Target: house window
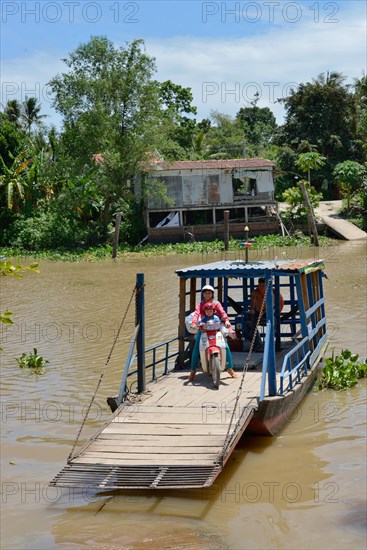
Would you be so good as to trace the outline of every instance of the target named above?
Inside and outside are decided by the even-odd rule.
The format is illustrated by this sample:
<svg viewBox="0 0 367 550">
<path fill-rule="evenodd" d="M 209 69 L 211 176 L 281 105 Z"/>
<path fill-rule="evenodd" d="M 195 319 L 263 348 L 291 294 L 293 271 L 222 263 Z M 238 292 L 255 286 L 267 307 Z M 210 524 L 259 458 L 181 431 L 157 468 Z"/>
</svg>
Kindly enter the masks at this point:
<svg viewBox="0 0 367 550">
<path fill-rule="evenodd" d="M 251 178 L 246 176 L 246 177 L 237 178 L 235 177 L 232 178 L 233 193 L 234 199 L 239 198 L 243 199 L 245 197 L 256 196 L 258 192 L 257 187 L 257 182 L 256 178 Z"/>
</svg>

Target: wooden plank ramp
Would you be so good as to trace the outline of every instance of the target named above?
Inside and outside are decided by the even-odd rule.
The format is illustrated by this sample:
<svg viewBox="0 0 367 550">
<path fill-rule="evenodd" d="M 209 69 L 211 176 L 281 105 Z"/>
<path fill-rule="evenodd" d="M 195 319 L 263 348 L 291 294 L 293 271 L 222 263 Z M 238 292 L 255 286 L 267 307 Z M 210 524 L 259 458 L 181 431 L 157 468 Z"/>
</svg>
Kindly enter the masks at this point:
<svg viewBox="0 0 367 550">
<path fill-rule="evenodd" d="M 223 468 L 252 417 L 257 404 L 261 372 L 248 372 L 240 395 L 239 390 L 242 374 L 238 372 L 238 378 L 233 379 L 226 372 L 222 373 L 219 390 L 214 388 L 210 376 L 199 371 L 193 383 L 188 383 L 188 372 L 173 371 L 147 386 L 147 393 L 132 396 L 133 400 L 122 404 L 103 428 L 53 480 L 50 485 L 62 487 L 78 487 L 100 489 L 157 488 L 195 488 L 210 486 Z"/>
</svg>

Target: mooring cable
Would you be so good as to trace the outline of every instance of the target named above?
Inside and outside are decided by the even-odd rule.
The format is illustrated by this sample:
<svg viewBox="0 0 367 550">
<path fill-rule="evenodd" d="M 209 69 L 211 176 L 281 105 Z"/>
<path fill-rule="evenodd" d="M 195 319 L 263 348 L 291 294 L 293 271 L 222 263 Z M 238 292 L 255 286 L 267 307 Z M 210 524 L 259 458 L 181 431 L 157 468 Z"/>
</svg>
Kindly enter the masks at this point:
<svg viewBox="0 0 367 550">
<path fill-rule="evenodd" d="M 113 351 L 118 340 L 119 336 L 124 324 L 129 310 L 134 297 L 136 297 L 144 285 L 142 285 L 138 290 L 136 286 L 133 289 L 133 290 L 125 312 L 121 322 L 119 326 L 110 351 L 102 370 L 101 374 L 97 383 L 97 386 L 91 400 L 83 419 L 78 433 L 75 440 L 72 448 L 68 457 L 67 462 L 68 463 L 72 460 L 74 451 L 88 416 L 91 408 L 96 396 L 109 363 L 112 356 Z"/>
<path fill-rule="evenodd" d="M 265 289 L 264 296 L 261 305 L 258 317 L 256 323 L 251 342 L 249 351 L 246 359 L 243 366 L 241 381 L 238 389 L 234 406 L 223 445 L 222 451 L 219 458 L 222 464 L 226 452 L 230 443 L 230 432 L 231 428 L 235 415 L 237 406 L 242 392 L 245 376 L 247 372 L 250 359 L 252 354 L 255 341 L 258 331 L 259 326 L 263 313 L 266 301 L 267 293 L 271 283 L 271 279 L 269 279 Z"/>
</svg>

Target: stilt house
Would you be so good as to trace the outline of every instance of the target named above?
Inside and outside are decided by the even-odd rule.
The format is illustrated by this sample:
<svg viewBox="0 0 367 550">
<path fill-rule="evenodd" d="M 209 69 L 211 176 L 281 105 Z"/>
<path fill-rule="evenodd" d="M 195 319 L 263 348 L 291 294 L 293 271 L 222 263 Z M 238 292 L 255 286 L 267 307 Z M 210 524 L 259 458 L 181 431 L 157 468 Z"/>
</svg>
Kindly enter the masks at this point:
<svg viewBox="0 0 367 550">
<path fill-rule="evenodd" d="M 277 207 L 274 197 L 274 162 L 261 158 L 240 158 L 242 159 L 219 160 L 177 161 L 172 163 L 158 162 L 150 163 L 149 173 L 144 177 L 151 190 L 159 183 L 165 185 L 170 202 L 166 202 L 158 196 L 151 193 L 146 205 L 146 220 L 149 242 L 175 242 L 187 240 L 201 240 L 224 239 L 224 211 L 229 210 L 229 228 L 231 236 L 241 238 L 244 234 L 244 226 L 248 225 L 252 235 L 277 232 L 278 224 L 274 213 Z"/>
</svg>

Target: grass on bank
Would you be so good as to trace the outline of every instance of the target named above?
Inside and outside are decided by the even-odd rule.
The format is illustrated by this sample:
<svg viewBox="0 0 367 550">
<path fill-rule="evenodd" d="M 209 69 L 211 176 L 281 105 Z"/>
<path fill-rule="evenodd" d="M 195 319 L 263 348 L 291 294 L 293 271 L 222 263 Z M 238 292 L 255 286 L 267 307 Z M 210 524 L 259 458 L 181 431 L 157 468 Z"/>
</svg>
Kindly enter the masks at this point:
<svg viewBox="0 0 367 550">
<path fill-rule="evenodd" d="M 211 254 L 225 251 L 224 242 L 219 240 L 205 242 L 197 242 L 166 244 L 146 244 L 138 246 L 133 246 L 126 244 L 119 245 L 117 256 L 121 258 L 134 255 L 141 256 L 159 256 L 181 254 Z M 21 257 L 52 260 L 53 261 L 92 261 L 112 257 L 113 246 L 107 243 L 106 245 L 84 249 L 83 248 L 71 250 L 62 249 L 50 250 L 43 249 L 37 250 L 28 250 L 20 248 L 9 248 L 0 247 L 0 256 L 11 258 L 17 258 Z M 298 233 L 292 236 L 270 235 L 263 235 L 251 238 L 250 258 L 253 251 L 263 251 L 271 248 L 294 247 L 310 247 L 310 238 L 302 233 Z M 229 244 L 229 251 L 244 250 L 241 241 L 231 238 Z M 327 247 L 335 244 L 336 241 L 327 237 L 319 236 L 320 247 Z"/>
</svg>

